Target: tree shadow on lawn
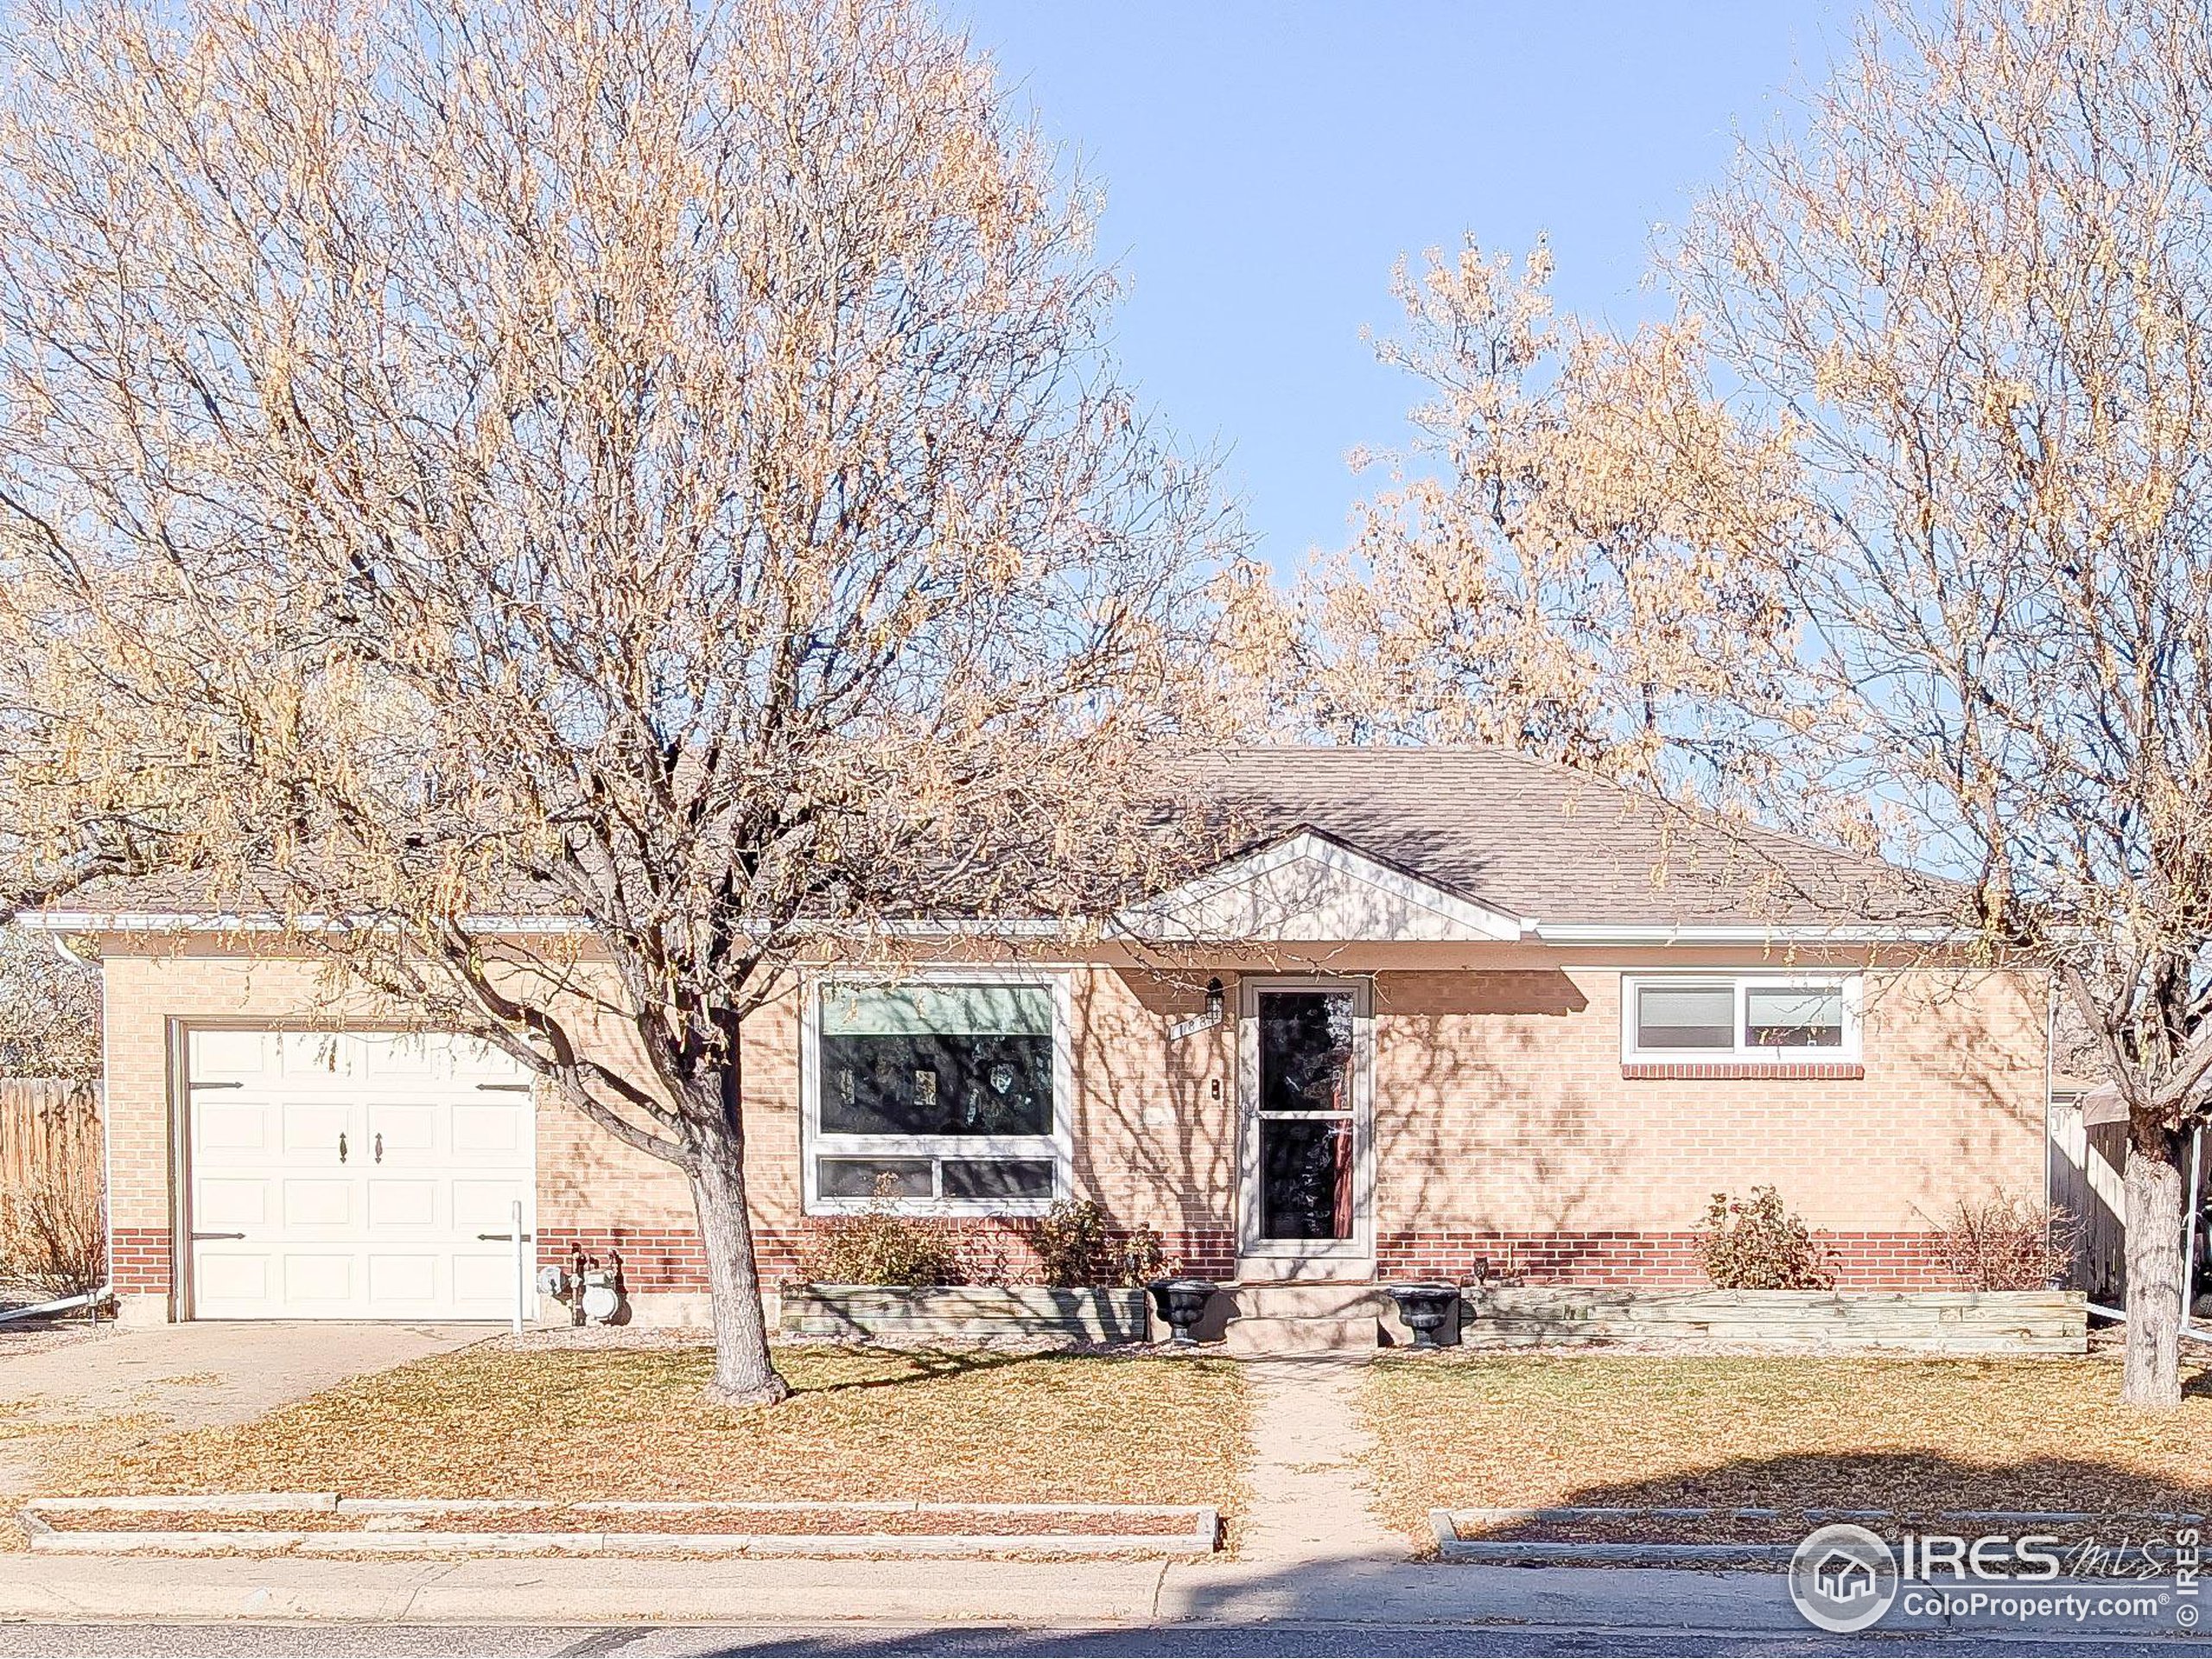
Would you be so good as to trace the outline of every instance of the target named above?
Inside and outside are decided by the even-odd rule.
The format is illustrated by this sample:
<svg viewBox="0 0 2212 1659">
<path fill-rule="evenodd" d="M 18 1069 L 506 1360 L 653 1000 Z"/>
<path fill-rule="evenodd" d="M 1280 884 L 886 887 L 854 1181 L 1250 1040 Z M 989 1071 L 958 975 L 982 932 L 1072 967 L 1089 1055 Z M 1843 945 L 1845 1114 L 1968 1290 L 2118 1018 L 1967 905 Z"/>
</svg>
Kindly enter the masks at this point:
<svg viewBox="0 0 2212 1659">
<path fill-rule="evenodd" d="M 894 1389 L 968 1375 L 1039 1364 L 1125 1363 L 1160 1357 L 1147 1348 L 1077 1348 L 1027 1351 L 940 1348 L 895 1348 L 863 1344 L 805 1344 L 795 1351 L 817 1355 L 848 1356 L 874 1363 L 894 1362 L 903 1368 L 895 1374 L 824 1379 L 785 1375 L 795 1396 Z"/>
<path fill-rule="evenodd" d="M 1546 1510 L 1713 1510 L 1711 1516 L 1643 1514 L 1561 1521 L 1540 1517 L 1459 1525 L 1460 1536 L 1499 1541 L 1796 1543 L 1815 1523 L 1866 1514 L 1866 1524 L 1887 1536 L 1911 1530 L 1974 1533 L 1975 1523 L 1941 1518 L 1994 1513 L 2087 1516 L 2090 1520 L 2036 1526 L 2071 1543 L 2092 1537 L 2110 1548 L 2172 1533 L 2171 1516 L 2200 1517 L 2212 1507 L 2212 1474 L 2185 1478 L 2084 1458 L 2041 1457 L 2012 1461 L 1982 1461 L 1923 1451 L 1811 1452 L 1731 1460 L 1649 1478 L 1590 1484 L 1541 1506 Z M 1778 1511 L 1772 1518 L 1738 1518 L 1738 1510 Z M 1980 1530 L 2005 1531 L 2005 1523 L 1991 1520 Z"/>
</svg>

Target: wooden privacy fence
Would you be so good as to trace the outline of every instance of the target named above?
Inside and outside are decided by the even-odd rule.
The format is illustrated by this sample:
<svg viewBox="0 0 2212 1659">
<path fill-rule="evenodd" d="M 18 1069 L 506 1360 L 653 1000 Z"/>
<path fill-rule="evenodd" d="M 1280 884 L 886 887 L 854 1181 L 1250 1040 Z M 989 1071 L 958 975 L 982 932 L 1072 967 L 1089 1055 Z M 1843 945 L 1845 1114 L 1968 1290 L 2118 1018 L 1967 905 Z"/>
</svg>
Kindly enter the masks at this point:
<svg viewBox="0 0 2212 1659">
<path fill-rule="evenodd" d="M 103 1155 L 100 1121 L 101 1091 L 99 1083 L 63 1078 L 0 1077 L 0 1185 L 20 1186 L 41 1177 L 90 1180 L 96 1188 L 101 1177 Z"/>
</svg>

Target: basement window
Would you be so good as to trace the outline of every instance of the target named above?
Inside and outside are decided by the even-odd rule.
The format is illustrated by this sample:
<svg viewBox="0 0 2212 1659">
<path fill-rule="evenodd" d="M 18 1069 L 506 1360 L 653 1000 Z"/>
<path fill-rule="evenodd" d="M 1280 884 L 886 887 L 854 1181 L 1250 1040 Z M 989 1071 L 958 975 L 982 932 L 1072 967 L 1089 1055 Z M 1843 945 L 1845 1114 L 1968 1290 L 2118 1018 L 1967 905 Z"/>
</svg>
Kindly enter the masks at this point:
<svg viewBox="0 0 2212 1659">
<path fill-rule="evenodd" d="M 1067 1191 L 1068 1142 L 1065 991 L 1056 978 L 974 976 L 895 982 L 827 979 L 813 988 L 804 1039 L 806 1201 L 810 1212 L 861 1209 L 882 1197 L 903 1210 L 974 1214 L 1038 1214 Z"/>
<path fill-rule="evenodd" d="M 1625 976 L 1623 983 L 1623 1058 L 1628 1062 L 1700 1061 L 1857 1062 L 1860 1058 L 1858 976 L 1739 975 Z"/>
</svg>

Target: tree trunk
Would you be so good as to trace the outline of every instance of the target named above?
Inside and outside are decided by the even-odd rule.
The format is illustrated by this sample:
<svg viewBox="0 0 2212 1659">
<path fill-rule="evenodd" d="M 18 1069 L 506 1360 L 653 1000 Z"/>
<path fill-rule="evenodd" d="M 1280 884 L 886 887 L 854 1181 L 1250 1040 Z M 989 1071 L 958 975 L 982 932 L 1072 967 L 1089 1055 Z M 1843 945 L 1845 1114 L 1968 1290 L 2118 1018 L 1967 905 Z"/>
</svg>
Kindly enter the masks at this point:
<svg viewBox="0 0 2212 1659">
<path fill-rule="evenodd" d="M 789 1387 L 775 1370 L 770 1356 L 742 1166 L 743 1135 L 734 1117 L 735 1079 L 721 1087 L 711 1109 L 685 1114 L 696 1163 L 691 1182 L 708 1274 L 715 1338 L 715 1370 L 708 1391 L 711 1398 L 732 1406 L 771 1405 L 789 1396 Z"/>
<path fill-rule="evenodd" d="M 2173 1410 L 2180 1406 L 2179 1339 L 2185 1273 L 2183 1136 L 2163 1126 L 2133 1124 L 2125 1168 L 2126 1279 L 2125 1363 L 2122 1399 L 2129 1406 Z"/>
</svg>

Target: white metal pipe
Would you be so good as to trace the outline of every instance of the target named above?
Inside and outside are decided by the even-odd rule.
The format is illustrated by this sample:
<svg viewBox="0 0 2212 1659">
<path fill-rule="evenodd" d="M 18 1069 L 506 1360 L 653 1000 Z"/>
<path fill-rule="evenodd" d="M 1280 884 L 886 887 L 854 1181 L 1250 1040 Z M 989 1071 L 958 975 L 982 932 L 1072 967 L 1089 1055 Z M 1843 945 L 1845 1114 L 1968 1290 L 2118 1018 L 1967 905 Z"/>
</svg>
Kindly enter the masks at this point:
<svg viewBox="0 0 2212 1659">
<path fill-rule="evenodd" d="M 2200 1222 L 2204 1130 L 2200 1125 L 2190 1138 L 2190 1167 L 2184 1246 L 2183 1293 L 2179 1328 L 2185 1333 L 2194 1334 L 2192 1312 L 2195 1300 L 2196 1247 Z"/>
<path fill-rule="evenodd" d="M 512 1208 L 516 1274 L 516 1293 L 513 1327 L 514 1335 L 521 1336 L 524 1330 L 524 1301 L 531 1282 L 526 1262 L 526 1252 L 523 1201 L 518 1198 L 512 1203 Z"/>
<path fill-rule="evenodd" d="M 2122 1325 L 2126 1324 L 2126 1316 L 2124 1311 L 2090 1301 L 2086 1306 L 2088 1312 Z M 2212 1345 L 2212 1337 L 2183 1326 L 2178 1333 L 2185 1340 Z"/>
<path fill-rule="evenodd" d="M 0 1324 L 30 1317 L 55 1313 L 92 1306 L 107 1300 L 111 1294 L 110 1286 L 104 1284 L 94 1291 L 48 1302 L 0 1312 Z"/>
</svg>

